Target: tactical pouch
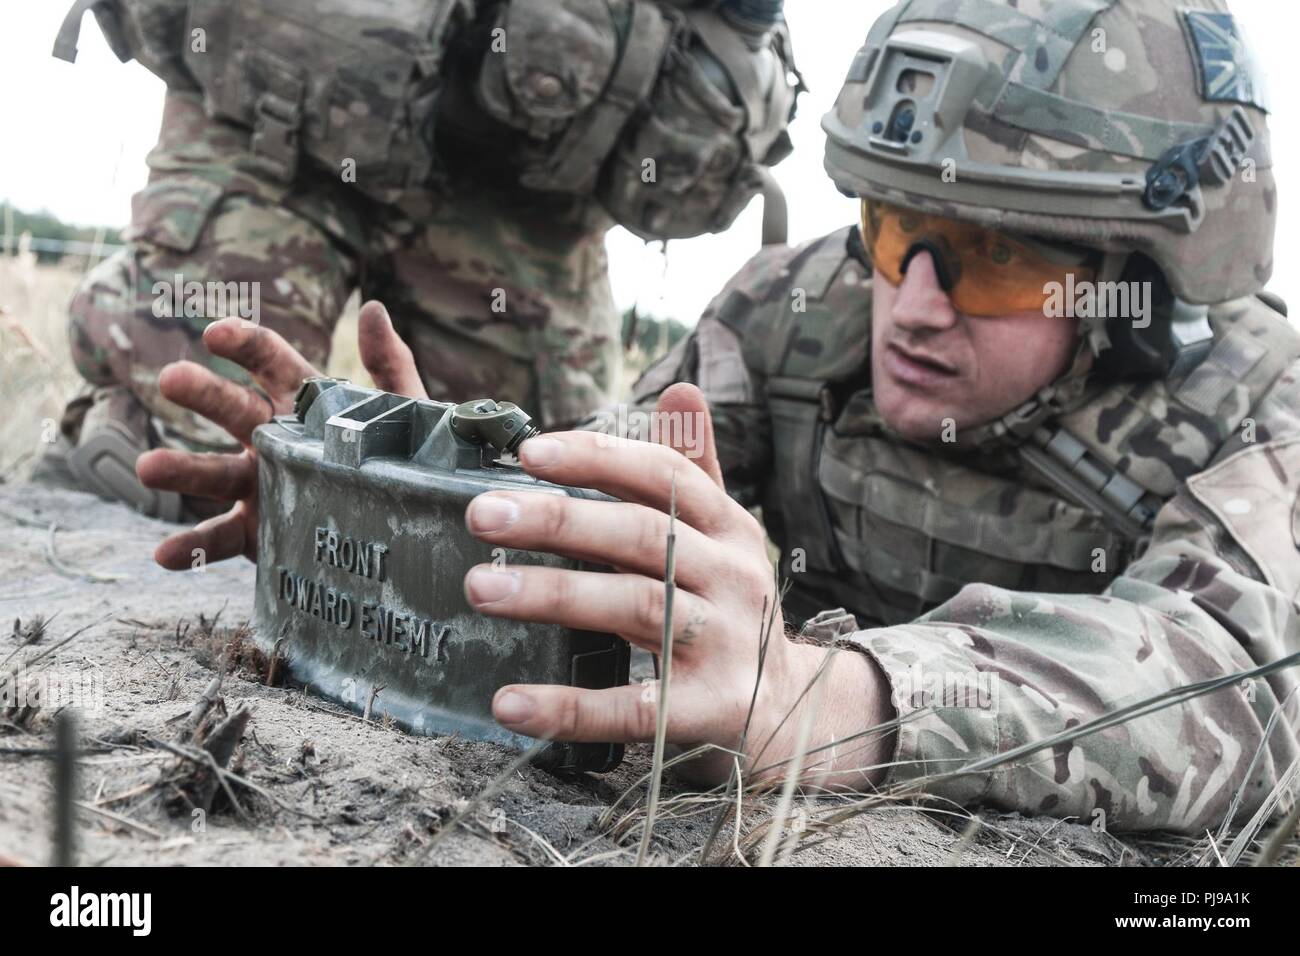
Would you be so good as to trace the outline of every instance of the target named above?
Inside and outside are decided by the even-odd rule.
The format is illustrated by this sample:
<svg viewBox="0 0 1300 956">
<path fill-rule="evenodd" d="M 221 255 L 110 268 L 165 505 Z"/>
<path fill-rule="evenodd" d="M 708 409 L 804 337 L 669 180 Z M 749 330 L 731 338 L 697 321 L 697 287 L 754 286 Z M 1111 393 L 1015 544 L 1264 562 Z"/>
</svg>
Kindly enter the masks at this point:
<svg viewBox="0 0 1300 956">
<path fill-rule="evenodd" d="M 524 149 L 520 181 L 525 187 L 545 192 L 590 194 L 601 166 L 633 112 L 643 103 L 657 77 L 670 37 L 670 24 L 653 4 L 636 0 L 518 0 L 502 6 L 479 76 L 477 93 L 480 104 L 495 120 L 527 134 L 534 144 Z"/>
<path fill-rule="evenodd" d="M 186 43 L 185 32 L 188 0 L 78 0 L 69 11 L 56 40 L 54 56 L 75 62 L 81 20 L 86 10 L 92 10 L 110 46 L 121 61 L 136 60 L 165 81 L 171 89 L 194 89 L 194 81 L 183 66 L 182 53 Z"/>
<path fill-rule="evenodd" d="M 791 152 L 786 127 L 792 116 L 797 87 L 789 78 L 793 71 L 784 30 L 773 31 L 768 45 L 754 51 L 713 12 L 691 11 L 676 39 L 647 108 L 605 166 L 596 197 L 618 222 L 645 239 L 683 238 L 726 229 L 765 183 L 762 167 L 777 162 Z"/>
<path fill-rule="evenodd" d="M 374 198 L 390 202 L 405 189 L 425 184 L 433 163 L 433 122 L 443 53 L 449 34 L 468 12 L 467 0 L 392 0 L 361 4 L 340 0 L 240 0 L 191 0 L 184 62 L 203 91 L 208 114 L 252 128 L 251 149 L 265 173 L 275 181 L 290 182 L 296 174 L 300 156 L 306 154 Z"/>
</svg>

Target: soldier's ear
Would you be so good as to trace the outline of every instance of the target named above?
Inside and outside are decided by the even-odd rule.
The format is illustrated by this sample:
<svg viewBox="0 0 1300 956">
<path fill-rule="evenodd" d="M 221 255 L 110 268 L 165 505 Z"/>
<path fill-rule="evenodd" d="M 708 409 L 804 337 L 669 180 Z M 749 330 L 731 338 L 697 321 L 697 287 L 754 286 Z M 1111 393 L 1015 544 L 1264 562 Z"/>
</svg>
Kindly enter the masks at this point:
<svg viewBox="0 0 1300 956">
<path fill-rule="evenodd" d="M 716 448 L 710 410 L 703 392 L 694 384 L 676 383 L 664 390 L 659 397 L 655 413 L 662 419 L 654 432 L 662 443 L 668 444 L 704 470 L 720 489 L 726 490 Z"/>
</svg>

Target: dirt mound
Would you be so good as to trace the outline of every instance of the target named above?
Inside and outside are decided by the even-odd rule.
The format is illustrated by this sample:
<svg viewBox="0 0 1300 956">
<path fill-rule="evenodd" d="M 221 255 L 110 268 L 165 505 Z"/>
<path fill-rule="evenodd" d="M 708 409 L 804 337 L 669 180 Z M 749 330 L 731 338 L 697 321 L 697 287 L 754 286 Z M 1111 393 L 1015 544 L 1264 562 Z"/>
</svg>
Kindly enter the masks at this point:
<svg viewBox="0 0 1300 956">
<path fill-rule="evenodd" d="M 149 555 L 170 527 L 84 494 L 28 485 L 0 486 L 0 673 L 21 669 L 47 690 L 59 681 L 93 695 L 94 707 L 76 707 L 82 743 L 77 860 L 89 864 L 528 864 L 631 863 L 643 826 L 649 747 L 631 747 L 623 765 L 613 774 L 561 777 L 514 763 L 516 755 L 492 745 L 451 738 L 415 737 L 279 684 L 274 665 L 247 643 L 253 596 L 253 566 L 235 561 L 174 575 L 155 567 Z M 827 829 L 818 821 L 848 797 L 797 803 L 786 828 L 802 836 L 788 862 L 799 864 L 1128 865 L 1153 862 L 1152 854 L 1085 827 L 1050 819 L 1028 820 L 898 804 L 875 807 Z M 0 708 L 0 858 L 43 864 L 52 854 L 54 721 L 50 707 Z M 663 864 L 696 864 L 722 801 L 682 790 L 669 779 L 654 832 L 654 861 Z M 776 800 L 765 794 L 746 793 L 739 827 L 728 817 L 710 860 L 738 864 L 735 846 L 755 861 Z M 225 739 L 223 770 L 203 755 L 220 749 Z"/>
</svg>

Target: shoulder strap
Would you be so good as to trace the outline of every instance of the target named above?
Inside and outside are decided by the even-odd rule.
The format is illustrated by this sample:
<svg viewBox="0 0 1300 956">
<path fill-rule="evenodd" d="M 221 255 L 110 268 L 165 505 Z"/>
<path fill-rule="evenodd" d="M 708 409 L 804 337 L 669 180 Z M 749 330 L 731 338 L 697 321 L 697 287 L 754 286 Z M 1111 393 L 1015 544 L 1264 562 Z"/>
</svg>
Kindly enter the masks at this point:
<svg viewBox="0 0 1300 956">
<path fill-rule="evenodd" d="M 827 507 L 819 486 L 819 460 L 825 429 L 836 414 L 830 385 L 859 372 L 864 362 L 869 331 L 870 299 L 866 272 L 849 252 L 849 230 L 841 230 L 801 251 L 789 264 L 786 281 L 773 286 L 757 316 L 760 326 L 740 332 L 750 365 L 763 370 L 775 455 L 775 483 L 788 536 L 787 548 L 803 548 L 809 567 L 831 569 L 843 566 Z M 853 281 L 849 283 L 852 302 L 839 302 L 835 283 L 847 281 L 846 267 L 853 260 Z"/>
<path fill-rule="evenodd" d="M 1089 452 L 1084 445 L 1062 427 L 1039 427 L 1031 440 L 1017 447 L 1021 459 L 1027 467 L 1054 488 L 1081 506 L 1097 512 L 1124 537 L 1134 541 L 1142 541 L 1149 535 L 1162 500 L 1133 481 L 1107 461 Z"/>
</svg>

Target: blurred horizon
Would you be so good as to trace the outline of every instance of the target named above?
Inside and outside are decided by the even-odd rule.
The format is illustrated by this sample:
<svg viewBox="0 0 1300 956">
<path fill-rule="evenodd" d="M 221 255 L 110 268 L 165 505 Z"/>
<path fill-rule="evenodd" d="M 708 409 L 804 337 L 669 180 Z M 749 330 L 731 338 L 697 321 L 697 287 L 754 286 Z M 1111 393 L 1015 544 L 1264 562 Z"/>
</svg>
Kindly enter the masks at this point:
<svg viewBox="0 0 1300 956">
<path fill-rule="evenodd" d="M 0 98 L 0 126 L 10 147 L 0 151 L 0 199 L 27 213 L 47 212 L 74 226 L 121 228 L 130 220 L 130 196 L 144 186 L 147 174 L 144 158 L 156 139 L 164 88 L 162 82 L 136 63 L 121 64 L 111 52 L 91 14 L 84 17 L 76 65 L 53 59 L 49 51 L 71 0 L 39 4 L 11 4 L 0 16 L 0 75 L 6 76 L 6 95 Z M 821 117 L 831 106 L 847 67 L 875 18 L 891 4 L 879 0 L 858 4 L 829 4 L 792 0 L 786 4 L 796 58 L 811 91 L 800 98 L 799 113 L 790 129 L 796 152 L 773 170 L 789 201 L 791 244 L 814 238 L 856 220 L 855 204 L 838 193 L 822 169 Z M 643 312 L 693 325 L 712 296 L 758 250 L 762 201 L 756 198 L 727 233 L 668 243 L 666 254 L 621 228 L 612 229 L 606 241 L 616 302 L 621 312 L 635 305 Z M 1273 261 L 1283 265 L 1300 243 L 1300 223 L 1286 213 L 1289 183 L 1300 185 L 1300 129 L 1287 94 L 1296 75 L 1289 31 L 1276 28 L 1280 6 L 1269 0 L 1241 0 L 1231 5 L 1255 47 L 1273 93 L 1270 123 L 1282 208 Z M 1278 265 L 1269 287 L 1289 300 L 1300 299 L 1300 277 Z M 16 149 L 14 143 L 35 144 L 34 148 Z"/>
</svg>

